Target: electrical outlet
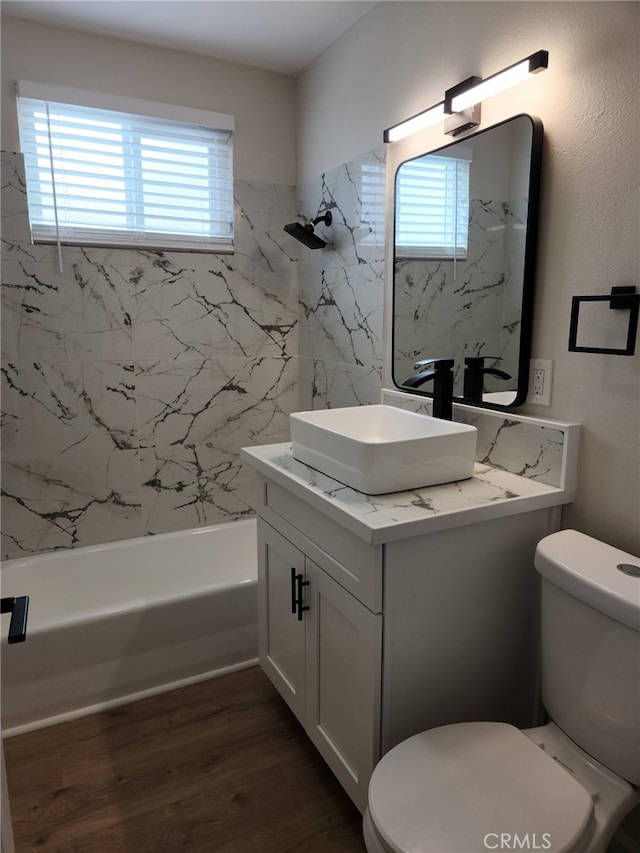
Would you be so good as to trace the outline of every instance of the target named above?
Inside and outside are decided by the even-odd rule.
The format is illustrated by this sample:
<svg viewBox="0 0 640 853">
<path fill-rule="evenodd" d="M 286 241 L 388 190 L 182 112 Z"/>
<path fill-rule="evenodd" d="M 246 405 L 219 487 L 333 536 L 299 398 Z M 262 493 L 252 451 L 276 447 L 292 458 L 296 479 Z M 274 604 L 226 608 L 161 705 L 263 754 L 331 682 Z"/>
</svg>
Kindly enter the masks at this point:
<svg viewBox="0 0 640 853">
<path fill-rule="evenodd" d="M 553 374 L 553 361 L 544 359 L 530 359 L 529 382 L 529 390 L 527 402 L 539 405 L 550 406 L 551 402 L 552 372 Z"/>
<path fill-rule="evenodd" d="M 533 369 L 533 395 L 538 396 L 542 396 L 544 392 L 544 388 L 545 370 L 540 368 Z"/>
</svg>

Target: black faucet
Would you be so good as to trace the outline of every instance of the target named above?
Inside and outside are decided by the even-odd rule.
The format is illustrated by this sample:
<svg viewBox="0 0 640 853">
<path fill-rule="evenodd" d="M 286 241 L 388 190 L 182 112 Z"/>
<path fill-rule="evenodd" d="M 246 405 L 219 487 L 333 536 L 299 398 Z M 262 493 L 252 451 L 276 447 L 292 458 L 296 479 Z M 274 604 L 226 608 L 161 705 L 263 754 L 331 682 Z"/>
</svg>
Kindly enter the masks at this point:
<svg viewBox="0 0 640 853">
<path fill-rule="evenodd" d="M 433 416 L 443 419 L 452 420 L 452 404 L 454 379 L 452 369 L 454 365 L 454 360 L 450 358 L 428 358 L 415 362 L 416 369 L 434 365 L 431 369 L 420 370 L 402 382 L 402 386 L 416 389 L 429 380 L 434 379 L 433 408 Z"/>
<path fill-rule="evenodd" d="M 465 399 L 474 402 L 482 402 L 484 390 L 484 375 L 490 375 L 495 376 L 504 380 L 508 380 L 512 377 L 505 372 L 494 368 L 484 367 L 485 357 L 496 361 L 498 357 L 483 356 L 465 357 L 465 366 L 463 386 L 463 395 Z"/>
</svg>

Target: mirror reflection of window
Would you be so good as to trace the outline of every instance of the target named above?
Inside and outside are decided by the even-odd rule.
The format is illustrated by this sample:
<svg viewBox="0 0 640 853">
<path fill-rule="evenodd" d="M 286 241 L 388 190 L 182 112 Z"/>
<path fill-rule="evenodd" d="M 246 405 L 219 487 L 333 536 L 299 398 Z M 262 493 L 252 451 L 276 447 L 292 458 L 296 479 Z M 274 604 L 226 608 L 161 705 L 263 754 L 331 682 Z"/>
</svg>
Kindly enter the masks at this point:
<svg viewBox="0 0 640 853">
<path fill-rule="evenodd" d="M 397 258 L 466 259 L 468 247 L 470 184 L 470 158 L 432 155 L 406 162 L 398 172 L 396 183 L 395 244 Z"/>
</svg>

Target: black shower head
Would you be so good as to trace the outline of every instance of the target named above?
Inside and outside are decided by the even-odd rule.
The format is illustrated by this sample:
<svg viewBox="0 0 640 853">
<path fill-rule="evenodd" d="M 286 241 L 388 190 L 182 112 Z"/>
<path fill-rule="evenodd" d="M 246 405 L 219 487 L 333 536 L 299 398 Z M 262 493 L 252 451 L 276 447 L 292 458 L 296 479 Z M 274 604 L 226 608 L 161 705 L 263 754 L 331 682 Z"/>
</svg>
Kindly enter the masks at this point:
<svg viewBox="0 0 640 853">
<path fill-rule="evenodd" d="M 284 230 L 298 240 L 311 249 L 319 249 L 326 246 L 326 242 L 314 233 L 314 229 L 311 224 L 303 225 L 297 222 L 284 225 Z"/>
<path fill-rule="evenodd" d="M 332 221 L 332 214 L 328 210 L 326 213 L 318 217 L 311 223 L 304 225 L 297 222 L 288 224 L 283 227 L 285 231 L 311 249 L 319 249 L 324 248 L 327 244 L 327 242 L 314 233 L 314 227 L 317 223 L 322 222 L 326 225 L 330 225 Z"/>
</svg>

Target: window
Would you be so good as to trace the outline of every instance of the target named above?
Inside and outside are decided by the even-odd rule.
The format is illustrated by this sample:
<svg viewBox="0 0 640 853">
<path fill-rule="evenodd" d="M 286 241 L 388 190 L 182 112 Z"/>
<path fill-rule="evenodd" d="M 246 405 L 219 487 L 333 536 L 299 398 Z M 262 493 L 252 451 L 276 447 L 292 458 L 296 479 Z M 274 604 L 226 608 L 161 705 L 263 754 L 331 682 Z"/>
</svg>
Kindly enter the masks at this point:
<svg viewBox="0 0 640 853">
<path fill-rule="evenodd" d="M 30 225 L 34 242 L 183 249 L 202 251 L 233 251 L 233 231 L 232 116 L 174 108 L 132 99 L 113 99 L 44 85 L 20 83 L 18 101 L 21 147 L 25 158 Z M 74 101 L 106 101 L 108 108 L 61 100 L 66 94 Z M 139 110 L 134 112 L 110 108 L 119 105 Z M 60 95 L 59 101 L 45 95 Z"/>
<path fill-rule="evenodd" d="M 364 244 L 384 246 L 385 234 L 385 192 L 386 170 L 384 162 L 372 161 L 366 161 L 360 165 L 359 193 L 361 202 L 360 216 L 362 225 L 369 227 L 370 233 L 360 241 Z"/>
<path fill-rule="evenodd" d="M 397 173 L 396 183 L 395 242 L 397 256 L 442 259 L 465 258 L 467 253 L 469 208 L 469 159 L 435 155 L 429 155 L 402 163 Z"/>
</svg>

